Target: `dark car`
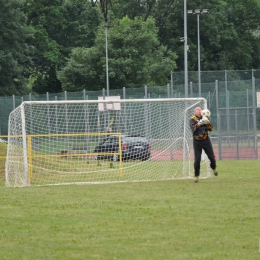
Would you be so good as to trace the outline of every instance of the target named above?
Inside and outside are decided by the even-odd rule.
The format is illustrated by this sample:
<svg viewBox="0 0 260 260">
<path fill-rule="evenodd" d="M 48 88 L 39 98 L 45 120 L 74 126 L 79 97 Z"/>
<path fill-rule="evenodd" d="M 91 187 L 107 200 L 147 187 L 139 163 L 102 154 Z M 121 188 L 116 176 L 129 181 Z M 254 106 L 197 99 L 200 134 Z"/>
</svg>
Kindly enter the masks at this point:
<svg viewBox="0 0 260 260">
<path fill-rule="evenodd" d="M 121 135 L 121 142 L 122 160 L 137 159 L 144 160 L 142 161 L 147 160 L 150 158 L 151 152 L 151 147 L 146 137 L 138 135 Z M 111 135 L 107 137 L 99 144 L 99 145 L 95 147 L 94 152 L 98 154 L 94 156 L 94 160 L 101 159 L 109 159 L 114 161 L 118 161 L 120 157 L 119 158 L 119 154 L 113 154 L 113 152 L 119 152 L 119 146 L 118 135 Z M 97 153 L 110 153 L 112 154 L 100 154 Z"/>
</svg>

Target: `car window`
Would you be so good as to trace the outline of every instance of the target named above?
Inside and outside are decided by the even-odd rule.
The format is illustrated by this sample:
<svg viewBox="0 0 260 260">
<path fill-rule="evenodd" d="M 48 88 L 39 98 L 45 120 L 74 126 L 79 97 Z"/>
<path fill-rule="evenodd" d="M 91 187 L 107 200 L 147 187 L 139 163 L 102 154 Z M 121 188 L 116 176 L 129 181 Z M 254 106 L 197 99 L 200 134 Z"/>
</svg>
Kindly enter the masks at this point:
<svg viewBox="0 0 260 260">
<path fill-rule="evenodd" d="M 144 137 L 125 137 L 125 141 L 126 143 L 137 142 L 147 142 L 147 139 Z"/>
<path fill-rule="evenodd" d="M 109 144 L 117 142 L 118 139 L 117 136 L 110 136 L 106 139 L 105 139 L 103 143 L 105 144 Z"/>
<path fill-rule="evenodd" d="M 106 144 L 110 143 L 110 138 L 107 138 L 101 143 Z"/>
<path fill-rule="evenodd" d="M 118 137 L 117 136 L 113 136 L 111 139 L 112 144 L 113 143 L 118 142 Z"/>
</svg>

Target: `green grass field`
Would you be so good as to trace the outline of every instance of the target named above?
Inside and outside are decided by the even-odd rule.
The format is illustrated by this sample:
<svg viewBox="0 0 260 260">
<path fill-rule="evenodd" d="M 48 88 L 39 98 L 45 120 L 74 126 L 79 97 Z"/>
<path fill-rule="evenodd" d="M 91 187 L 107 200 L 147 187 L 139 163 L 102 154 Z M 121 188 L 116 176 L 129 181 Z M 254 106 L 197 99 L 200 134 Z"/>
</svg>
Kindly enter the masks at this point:
<svg viewBox="0 0 260 260">
<path fill-rule="evenodd" d="M 191 180 L 184 180 L 94 185 L 81 185 L 17 188 L 4 188 L 4 160 L 0 159 L 0 210 L 1 214 L 0 237 L 0 259 L 34 259 L 63 259 L 138 259 L 142 260 L 201 259 L 260 259 L 259 245 L 260 237 L 260 211 L 259 207 L 260 189 L 259 173 L 260 161 L 218 161 L 219 176 L 203 180 L 196 184 Z"/>
</svg>

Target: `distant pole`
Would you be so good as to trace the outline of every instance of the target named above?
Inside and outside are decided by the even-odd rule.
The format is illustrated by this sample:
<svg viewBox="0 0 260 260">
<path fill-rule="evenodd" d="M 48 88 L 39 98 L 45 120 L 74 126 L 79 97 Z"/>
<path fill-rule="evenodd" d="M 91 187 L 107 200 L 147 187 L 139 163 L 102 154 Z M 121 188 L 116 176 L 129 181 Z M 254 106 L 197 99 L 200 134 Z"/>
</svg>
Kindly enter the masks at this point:
<svg viewBox="0 0 260 260">
<path fill-rule="evenodd" d="M 200 56 L 200 26 L 199 13 L 197 13 L 197 36 L 198 40 L 197 38 L 198 42 L 198 77 L 199 93 L 199 97 L 201 97 L 201 71 Z"/>
<path fill-rule="evenodd" d="M 106 82 L 107 92 L 107 96 L 109 96 L 109 81 L 108 64 L 108 28 L 112 26 L 108 24 L 108 0 L 103 0 L 105 1 L 100 1 L 101 9 L 104 16 L 105 25 L 105 40 L 106 58 Z"/>
<path fill-rule="evenodd" d="M 185 75 L 185 98 L 189 97 L 188 96 L 188 62 L 187 47 L 187 0 L 184 0 L 184 59 Z"/>
<path fill-rule="evenodd" d="M 188 14 L 197 14 L 197 39 L 198 45 L 197 43 L 198 51 L 198 85 L 199 93 L 199 97 L 201 97 L 201 70 L 200 53 L 200 18 L 200 14 L 204 14 L 208 13 L 208 9 L 202 9 L 204 10 L 196 9 L 193 13 L 193 10 L 188 10 Z"/>
<path fill-rule="evenodd" d="M 108 66 L 108 28 L 109 26 L 106 22 L 105 27 L 105 31 L 106 47 L 106 80 L 107 92 L 107 96 L 109 96 L 109 81 Z"/>
</svg>

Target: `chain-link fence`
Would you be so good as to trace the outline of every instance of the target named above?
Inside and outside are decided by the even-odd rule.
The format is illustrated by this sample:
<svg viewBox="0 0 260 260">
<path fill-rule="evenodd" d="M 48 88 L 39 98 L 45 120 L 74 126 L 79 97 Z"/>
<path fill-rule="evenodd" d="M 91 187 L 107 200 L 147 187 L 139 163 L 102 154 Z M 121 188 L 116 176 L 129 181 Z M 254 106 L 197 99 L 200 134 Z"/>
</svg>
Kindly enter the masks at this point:
<svg viewBox="0 0 260 260">
<path fill-rule="evenodd" d="M 248 146 L 253 149 L 253 154 L 250 158 L 257 158 L 257 131 L 260 127 L 260 114 L 256 108 L 256 92 L 260 90 L 260 70 L 236 71 L 228 71 L 201 71 L 201 96 L 207 99 L 208 107 L 211 111 L 212 116 L 211 118 L 215 130 L 212 134 L 214 145 L 219 149 L 218 154 L 220 158 L 234 158 L 234 159 L 247 158 L 247 155 L 238 154 L 241 147 L 240 140 L 243 140 L 243 148 L 247 142 Z M 10 112 L 18 106 L 24 101 L 39 100 L 37 101 L 52 100 L 96 100 L 100 97 L 106 97 L 106 88 L 98 91 L 89 91 L 54 93 L 38 94 L 31 94 L 24 96 L 18 96 L 0 97 L 0 107 L 1 111 L 0 118 L 0 135 L 8 135 L 8 119 Z M 125 88 L 109 90 L 110 96 L 119 96 L 123 99 L 163 98 L 169 97 L 174 98 L 181 98 L 185 97 L 184 84 L 184 72 L 171 72 L 171 83 L 164 86 L 145 86 L 142 88 L 135 88 L 127 89 Z M 199 97 L 198 72 L 189 72 L 189 97 Z M 231 149 L 228 153 L 229 155 L 223 157 L 223 148 L 228 145 L 235 147 L 235 153 L 231 157 Z"/>
</svg>

